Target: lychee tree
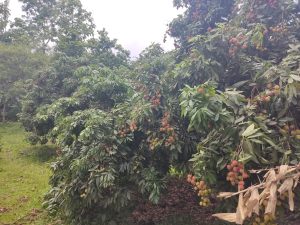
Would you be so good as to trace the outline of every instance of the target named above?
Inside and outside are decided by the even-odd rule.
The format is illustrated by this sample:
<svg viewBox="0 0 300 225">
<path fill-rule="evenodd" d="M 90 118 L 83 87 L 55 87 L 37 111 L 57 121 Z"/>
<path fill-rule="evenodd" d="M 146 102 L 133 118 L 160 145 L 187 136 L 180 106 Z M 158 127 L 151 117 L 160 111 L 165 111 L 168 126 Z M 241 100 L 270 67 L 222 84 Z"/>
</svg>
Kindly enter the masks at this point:
<svg viewBox="0 0 300 225">
<path fill-rule="evenodd" d="M 299 69 L 298 65 L 299 49 L 298 29 L 299 23 L 297 4 L 293 1 L 237 1 L 233 7 L 227 22 L 218 23 L 215 28 L 210 29 L 203 34 L 187 37 L 189 44 L 188 52 L 176 66 L 172 75 L 176 77 L 176 88 L 180 89 L 187 84 L 191 87 L 185 87 L 181 95 L 181 104 L 183 115 L 190 118 L 190 125 L 194 126 L 194 130 L 205 133 L 205 127 L 222 120 L 222 117 L 211 115 L 211 120 L 207 114 L 206 121 L 195 115 L 211 104 L 214 109 L 210 109 L 213 114 L 223 110 L 229 110 L 231 125 L 240 123 L 244 125 L 239 132 L 241 138 L 243 137 L 241 132 L 254 122 L 256 131 L 266 135 L 271 134 L 274 139 L 269 145 L 277 149 L 287 147 L 282 145 L 282 127 L 289 131 L 294 130 L 292 136 L 296 138 L 298 116 L 297 109 L 298 101 L 297 88 L 299 84 Z M 291 128 L 281 126 L 285 123 L 295 123 Z M 215 81 L 213 85 L 202 84 L 208 80 Z M 212 100 L 219 101 L 220 109 L 215 109 L 218 104 L 213 104 Z M 279 157 L 275 163 L 281 162 Z M 218 125 L 218 130 L 223 126 Z M 263 143 L 257 141 L 258 145 Z M 269 147 L 263 145 L 264 149 Z M 229 94 L 231 97 L 225 96 Z M 273 135 L 274 131 L 277 135 Z"/>
<path fill-rule="evenodd" d="M 185 51 L 180 51 L 181 57 L 172 75 L 176 78 L 176 88 L 181 89 L 180 101 L 182 116 L 189 119 L 189 130 L 199 134 L 197 152 L 191 159 L 192 170 L 195 176 L 218 185 L 222 184 L 222 177 L 225 181 L 224 171 L 228 172 L 227 180 L 241 189 L 253 182 L 258 182 L 255 177 L 244 183 L 244 178 L 248 178 L 248 174 L 239 173 L 245 169 L 270 167 L 283 164 L 299 164 L 299 158 L 299 111 L 299 52 L 299 4 L 294 1 L 266 1 L 236 1 L 231 9 L 226 22 L 216 21 L 215 27 L 210 27 L 206 32 L 191 36 L 179 32 L 187 40 L 183 47 Z M 193 10 L 192 5 L 186 4 L 187 13 Z M 177 29 L 175 20 L 170 29 Z M 235 166 L 237 159 L 243 166 Z M 200 6 L 202 2 L 206 1 L 199 1 Z"/>
<path fill-rule="evenodd" d="M 77 82 L 70 93 L 38 108 L 34 115 L 34 130 L 41 140 L 51 140 L 61 146 L 60 157 L 53 167 L 52 188 L 47 197 L 47 208 L 52 212 L 60 213 L 68 221 L 73 224 L 107 224 L 111 222 L 124 222 L 124 215 L 130 212 L 139 199 L 148 199 L 157 204 L 170 174 L 189 174 L 188 181 L 198 193 L 200 206 L 206 206 L 216 203 L 213 194 L 215 189 L 241 190 L 258 181 L 262 177 L 250 176 L 249 170 L 276 166 L 283 164 L 298 164 L 300 159 L 299 112 L 300 53 L 299 30 L 300 21 L 298 4 L 291 0 L 274 0 L 270 1 L 250 0 L 244 1 L 193 0 L 189 1 L 174 1 L 176 7 L 186 7 L 185 13 L 170 23 L 169 34 L 175 38 L 178 49 L 165 54 L 160 46 L 155 44 L 146 49 L 135 62 L 127 66 L 122 63 L 115 67 L 101 66 L 87 63 L 73 72 Z M 96 57 L 101 48 L 94 48 Z M 63 71 L 65 66 L 57 65 L 58 69 Z M 69 84 L 64 79 L 62 85 Z"/>
</svg>

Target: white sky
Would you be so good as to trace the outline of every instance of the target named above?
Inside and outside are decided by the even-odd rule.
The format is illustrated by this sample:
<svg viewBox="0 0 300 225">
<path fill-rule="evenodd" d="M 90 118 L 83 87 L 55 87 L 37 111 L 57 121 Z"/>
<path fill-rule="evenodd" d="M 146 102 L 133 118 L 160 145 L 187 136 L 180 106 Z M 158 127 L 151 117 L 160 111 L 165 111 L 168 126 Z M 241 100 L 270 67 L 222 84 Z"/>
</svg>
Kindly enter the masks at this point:
<svg viewBox="0 0 300 225">
<path fill-rule="evenodd" d="M 81 0 L 83 6 L 87 11 L 91 12 L 98 30 L 104 28 L 108 31 L 111 38 L 117 38 L 119 43 L 126 49 L 130 50 L 133 57 L 137 56 L 142 50 L 153 42 L 161 43 L 165 50 L 169 50 L 173 48 L 173 42 L 169 37 L 166 43 L 163 43 L 163 38 L 167 28 L 167 24 L 181 12 L 175 9 L 173 6 L 173 0 Z M 21 9 L 18 0 L 10 0 L 10 6 L 12 17 L 19 16 L 21 15 Z"/>
</svg>

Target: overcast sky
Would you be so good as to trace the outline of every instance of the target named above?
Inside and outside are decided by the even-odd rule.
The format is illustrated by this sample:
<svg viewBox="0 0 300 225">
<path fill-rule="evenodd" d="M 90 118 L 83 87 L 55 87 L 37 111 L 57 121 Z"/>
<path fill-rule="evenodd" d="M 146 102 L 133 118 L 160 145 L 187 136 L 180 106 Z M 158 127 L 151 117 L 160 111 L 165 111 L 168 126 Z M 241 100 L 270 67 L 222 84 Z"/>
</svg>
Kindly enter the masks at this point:
<svg viewBox="0 0 300 225">
<path fill-rule="evenodd" d="M 167 43 L 163 43 L 164 35 L 167 29 L 167 24 L 180 13 L 173 6 L 173 0 L 81 0 L 84 8 L 91 12 L 98 30 L 104 28 L 108 31 L 111 38 L 117 38 L 124 48 L 130 50 L 133 57 L 137 56 L 140 52 L 142 50 L 153 42 L 157 42 L 161 43 L 165 50 L 169 50 L 173 48 L 173 41 L 168 38 Z M 10 6 L 12 17 L 20 16 L 21 10 L 18 0 L 10 0 Z"/>
</svg>

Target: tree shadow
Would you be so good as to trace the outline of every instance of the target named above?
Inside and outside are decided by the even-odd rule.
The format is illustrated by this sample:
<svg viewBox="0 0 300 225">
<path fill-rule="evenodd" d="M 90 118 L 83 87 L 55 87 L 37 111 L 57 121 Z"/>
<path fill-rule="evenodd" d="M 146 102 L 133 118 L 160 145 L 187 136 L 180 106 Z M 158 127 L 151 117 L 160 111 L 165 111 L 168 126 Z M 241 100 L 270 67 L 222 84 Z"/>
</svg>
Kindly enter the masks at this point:
<svg viewBox="0 0 300 225">
<path fill-rule="evenodd" d="M 20 154 L 34 161 L 41 162 L 48 162 L 53 160 L 56 158 L 57 154 L 56 155 L 57 146 L 53 145 L 40 145 L 36 146 L 33 146 L 29 148 L 24 149 Z"/>
</svg>

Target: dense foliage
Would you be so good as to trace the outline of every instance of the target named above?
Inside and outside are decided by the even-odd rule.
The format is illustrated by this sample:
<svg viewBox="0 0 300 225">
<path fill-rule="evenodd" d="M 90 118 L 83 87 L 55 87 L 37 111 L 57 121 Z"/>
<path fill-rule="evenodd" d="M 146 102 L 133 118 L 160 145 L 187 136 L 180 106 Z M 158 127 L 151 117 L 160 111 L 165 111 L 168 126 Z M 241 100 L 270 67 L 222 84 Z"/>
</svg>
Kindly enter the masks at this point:
<svg viewBox="0 0 300 225">
<path fill-rule="evenodd" d="M 20 119 L 31 134 L 29 138 L 32 143 L 52 141 L 60 147 L 60 155 L 53 166 L 52 188 L 46 198 L 45 206 L 52 214 L 58 214 L 71 224 L 122 224 L 132 211 L 136 220 L 143 214 L 139 211 L 147 199 L 153 203 L 160 203 L 160 196 L 165 195 L 170 183 L 170 176 L 180 176 L 191 173 L 188 180 L 199 194 L 201 207 L 216 203 L 211 193 L 211 188 L 243 189 L 260 178 L 248 176 L 247 169 L 271 167 L 283 164 L 300 164 L 300 110 L 299 106 L 300 80 L 300 22 L 299 3 L 292 0 L 249 0 L 245 1 L 197 0 L 176 0 L 173 5 L 178 8 L 183 7 L 185 12 L 169 24 L 168 34 L 175 38 L 176 50 L 165 53 L 158 44 L 153 44 L 144 50 L 136 61 L 130 63 L 129 52 L 125 50 L 103 30 L 95 36 L 91 15 L 83 9 L 79 1 L 23 1 L 23 9 L 27 15 L 25 20 L 15 20 L 5 37 L 9 43 L 22 43 L 19 38 L 27 42 L 28 31 L 33 32 L 35 51 L 46 52 L 50 41 L 54 44 L 53 59 L 48 67 L 38 73 L 37 78 L 26 85 L 27 95 L 23 98 Z M 39 37 L 39 17 L 46 23 Z M 43 7 L 50 11 L 44 15 Z M 143 204 L 135 208 L 142 200 Z"/>
<path fill-rule="evenodd" d="M 36 53 L 32 53 L 30 49 L 23 46 L 15 45 L 10 45 L 0 44 L 0 71 L 1 69 L 0 78 L 0 99 L 1 121 L 4 122 L 8 119 L 11 120 L 16 120 L 17 114 L 21 108 L 21 100 L 22 96 L 26 93 L 26 85 L 30 82 L 29 79 L 35 79 L 38 73 L 45 68 L 50 60 L 48 56 Z"/>
</svg>

